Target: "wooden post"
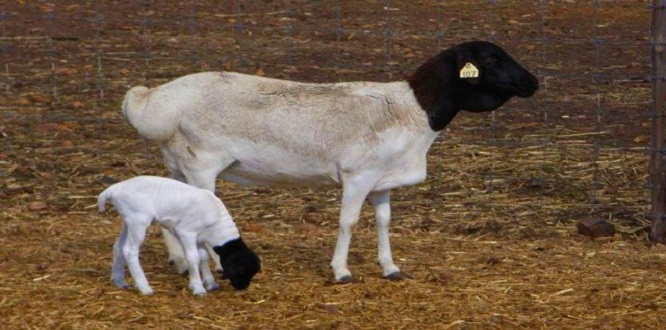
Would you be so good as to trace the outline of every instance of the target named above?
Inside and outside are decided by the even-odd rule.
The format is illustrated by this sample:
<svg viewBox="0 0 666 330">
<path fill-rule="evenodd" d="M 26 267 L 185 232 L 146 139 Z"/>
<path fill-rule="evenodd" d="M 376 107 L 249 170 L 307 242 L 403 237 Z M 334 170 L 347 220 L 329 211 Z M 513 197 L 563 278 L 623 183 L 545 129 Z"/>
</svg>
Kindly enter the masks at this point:
<svg viewBox="0 0 666 330">
<path fill-rule="evenodd" d="M 666 169 L 664 168 L 666 155 L 665 151 L 666 108 L 666 0 L 653 0 L 652 25 L 651 48 L 653 92 L 653 112 L 650 173 L 652 185 L 651 211 L 653 220 L 649 238 L 655 242 L 666 244 Z"/>
</svg>

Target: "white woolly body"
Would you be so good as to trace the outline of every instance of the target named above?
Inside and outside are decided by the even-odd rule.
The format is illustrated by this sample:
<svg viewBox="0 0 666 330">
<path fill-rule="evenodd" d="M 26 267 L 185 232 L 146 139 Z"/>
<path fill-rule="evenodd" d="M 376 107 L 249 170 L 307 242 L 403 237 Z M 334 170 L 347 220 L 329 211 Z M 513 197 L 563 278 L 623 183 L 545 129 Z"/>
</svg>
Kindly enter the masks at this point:
<svg viewBox="0 0 666 330">
<path fill-rule="evenodd" d="M 240 237 L 239 232 L 229 213 L 220 200 L 211 192 L 168 178 L 149 176 L 140 176 L 114 184 L 106 189 L 99 195 L 98 202 L 99 212 L 105 212 L 105 200 L 110 200 L 125 222 L 137 217 L 149 218 L 168 230 L 195 234 L 198 242 L 204 242 L 209 243 L 213 246 L 222 246 L 227 242 Z"/>
<path fill-rule="evenodd" d="M 208 265 L 208 254 L 205 250 L 203 243 L 213 246 L 221 246 L 230 241 L 240 237 L 239 232 L 230 215 L 220 200 L 211 192 L 171 179 L 148 176 L 139 176 L 113 185 L 104 190 L 98 197 L 98 210 L 104 213 L 106 200 L 110 200 L 123 220 L 123 229 L 119 238 L 114 246 L 114 260 L 112 270 L 112 280 L 117 286 L 127 287 L 124 278 L 124 267 L 128 266 L 137 288 L 144 294 L 153 293 L 138 262 L 139 249 L 145 237 L 146 230 L 153 221 L 172 234 L 182 246 L 186 254 L 190 271 L 190 288 L 197 294 L 205 294 L 204 284 L 210 290 L 218 288 Z M 200 275 L 203 276 L 203 284 Z"/>
<path fill-rule="evenodd" d="M 426 178 L 426 152 L 438 134 L 429 127 L 427 114 L 419 105 L 408 82 L 377 83 L 361 82 L 326 84 L 312 84 L 266 78 L 234 73 L 207 72 L 185 76 L 155 88 L 135 87 L 127 93 L 123 107 L 124 115 L 143 137 L 159 142 L 166 162 L 174 178 L 211 191 L 215 190 L 215 179 L 218 175 L 227 181 L 255 185 L 312 185 L 342 184 L 343 193 L 338 242 L 331 264 L 338 280 L 350 279 L 351 274 L 347 268 L 347 256 L 352 230 L 366 196 L 374 206 L 378 227 L 379 260 L 385 276 L 402 274 L 392 259 L 388 235 L 390 216 L 389 189 L 421 182 Z M 164 232 L 172 260 L 179 264 L 178 248 Z"/>
<path fill-rule="evenodd" d="M 328 84 L 312 84 L 258 77 L 234 73 L 207 72 L 183 77 L 154 89 L 136 87 L 129 92 L 123 109 L 126 116 L 141 135 L 160 142 L 168 167 L 179 170 L 194 167 L 217 172 L 226 180 L 245 184 L 272 185 L 315 185 L 339 183 L 349 177 L 373 182 L 371 191 L 380 191 L 423 181 L 426 175 L 426 152 L 438 134 L 429 127 L 425 113 L 419 106 L 407 82 L 381 83 L 363 82 Z"/>
<path fill-rule="evenodd" d="M 126 95 L 123 110 L 124 115 L 142 136 L 159 143 L 172 178 L 212 191 L 218 176 L 230 181 L 256 185 L 305 185 L 340 184 L 342 188 L 339 234 L 331 265 L 338 281 L 351 280 L 347 259 L 352 233 L 366 197 L 374 207 L 378 240 L 378 259 L 385 277 L 399 279 L 407 277 L 393 262 L 389 242 L 388 226 L 390 221 L 390 189 L 422 182 L 426 176 L 426 154 L 437 135 L 461 110 L 483 112 L 495 110 L 514 96 L 529 97 L 538 90 L 538 79 L 526 70 L 500 47 L 489 42 L 471 41 L 444 50 L 421 65 L 406 81 L 386 83 L 360 82 L 325 84 L 302 83 L 226 72 L 210 72 L 188 75 L 152 89 L 140 86 L 132 88 Z M 460 68 L 469 64 L 476 65 L 479 76 L 472 80 L 460 76 Z M 175 243 L 171 245 L 168 231 L 165 235 L 172 259 L 179 265 Z"/>
</svg>

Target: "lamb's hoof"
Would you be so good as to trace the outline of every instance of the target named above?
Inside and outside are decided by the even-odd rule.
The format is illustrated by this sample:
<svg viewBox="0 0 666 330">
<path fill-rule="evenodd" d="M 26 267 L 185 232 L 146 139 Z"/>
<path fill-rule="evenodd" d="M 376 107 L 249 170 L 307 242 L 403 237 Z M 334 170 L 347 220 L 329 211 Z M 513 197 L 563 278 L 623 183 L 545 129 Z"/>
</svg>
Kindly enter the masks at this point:
<svg viewBox="0 0 666 330">
<path fill-rule="evenodd" d="M 210 292 L 211 291 L 216 291 L 220 289 L 220 286 L 216 283 L 210 285 L 206 285 L 206 290 Z"/>
<path fill-rule="evenodd" d="M 130 289 L 130 287 L 124 280 L 122 281 L 113 281 L 113 284 L 117 287 L 123 289 Z"/>
<path fill-rule="evenodd" d="M 413 279 L 413 277 L 401 271 L 396 271 L 384 277 L 387 279 L 393 281 L 400 281 L 408 279 Z"/>
<path fill-rule="evenodd" d="M 141 291 L 142 295 L 149 296 L 149 295 L 153 295 L 155 293 L 151 290 L 147 290 L 145 291 Z"/>
<path fill-rule="evenodd" d="M 346 275 L 340 278 L 341 279 L 336 279 L 335 284 L 347 284 L 352 283 L 354 282 L 354 278 L 350 275 Z"/>
<path fill-rule="evenodd" d="M 188 273 L 188 268 L 187 264 L 183 264 L 182 262 L 178 262 L 173 260 L 169 260 L 169 264 L 173 266 L 177 274 L 184 275 Z"/>
</svg>

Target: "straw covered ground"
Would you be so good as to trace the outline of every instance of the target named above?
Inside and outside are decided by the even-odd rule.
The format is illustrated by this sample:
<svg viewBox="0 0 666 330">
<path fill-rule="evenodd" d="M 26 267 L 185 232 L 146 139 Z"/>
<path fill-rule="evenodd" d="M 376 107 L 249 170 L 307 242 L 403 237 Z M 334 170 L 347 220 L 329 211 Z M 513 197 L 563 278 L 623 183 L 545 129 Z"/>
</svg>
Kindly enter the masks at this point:
<svg viewBox="0 0 666 330">
<path fill-rule="evenodd" d="M 0 142 L 0 320 L 6 329 L 220 328 L 225 329 L 397 329 L 421 327 L 443 329 L 573 329 L 664 328 L 666 246 L 651 246 L 646 239 L 649 206 L 648 161 L 650 94 L 647 37 L 650 19 L 646 1 L 557 2 L 505 1 L 425 1 L 393 1 L 388 8 L 375 1 L 265 1 L 228 5 L 201 1 L 191 4 L 98 2 L 12 2 L 2 5 L 3 15 Z M 426 183 L 393 191 L 391 238 L 395 261 L 415 279 L 401 282 L 384 281 L 376 261 L 376 238 L 371 207 L 365 207 L 353 238 L 349 262 L 358 283 L 334 285 L 329 267 L 337 233 L 339 189 L 245 187 L 218 181 L 218 191 L 249 245 L 261 256 L 263 268 L 247 291 L 235 291 L 223 280 L 221 290 L 196 298 L 187 289 L 187 278 L 172 271 L 157 228 L 151 228 L 140 259 L 156 295 L 146 297 L 133 290 L 119 290 L 109 282 L 112 245 L 121 228 L 116 213 L 98 214 L 94 206 L 96 195 L 110 183 L 143 174 L 167 175 L 155 146 L 140 139 L 119 113 L 119 103 L 128 86 L 138 84 L 156 85 L 186 73 L 207 70 L 231 70 L 306 81 L 393 80 L 402 77 L 441 47 L 470 38 L 490 39 L 500 43 L 540 77 L 542 89 L 534 98 L 514 100 L 493 114 L 462 114 L 446 129 L 429 154 L 429 174 Z M 577 234 L 575 222 L 587 218 L 604 218 L 618 229 L 614 237 L 593 239 Z"/>
</svg>

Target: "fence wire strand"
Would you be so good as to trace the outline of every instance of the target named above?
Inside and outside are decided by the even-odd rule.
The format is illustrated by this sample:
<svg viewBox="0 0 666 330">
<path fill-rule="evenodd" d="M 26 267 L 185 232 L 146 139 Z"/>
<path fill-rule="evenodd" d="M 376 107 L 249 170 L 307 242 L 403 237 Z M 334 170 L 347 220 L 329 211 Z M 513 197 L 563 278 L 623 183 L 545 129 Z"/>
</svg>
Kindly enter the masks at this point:
<svg viewBox="0 0 666 330">
<path fill-rule="evenodd" d="M 341 0 L 326 3 L 319 1 L 242 1 L 225 2 L 193 1 L 174 5 L 179 11 L 162 9 L 155 1 L 143 0 L 129 3 L 127 10 L 97 1 L 86 4 L 66 1 L 47 4 L 4 2 L 0 7 L 0 51 L 2 55 L 2 90 L 6 101 L 1 105 L 2 119 L 11 123 L 36 121 L 35 125 L 24 125 L 23 131 L 31 132 L 38 124 L 68 121 L 93 122 L 97 125 L 98 155 L 106 153 L 103 137 L 122 118 L 106 117 L 117 109 L 128 86 L 143 84 L 153 86 L 185 74 L 205 70 L 229 70 L 255 74 L 261 70 L 266 76 L 316 82 L 363 80 L 391 81 L 403 78 L 430 56 L 455 43 L 472 39 L 482 39 L 505 45 L 538 76 L 541 88 L 536 98 L 508 103 L 505 111 L 457 121 L 443 135 L 443 139 L 473 132 L 462 142 L 487 148 L 492 165 L 481 175 L 488 204 L 507 189 L 511 180 L 503 172 L 507 150 L 538 150 L 535 161 L 545 174 L 530 174 L 528 178 L 512 178 L 545 186 L 554 180 L 545 172 L 553 170 L 547 155 L 557 148 L 564 164 L 573 148 L 588 148 L 591 152 L 584 161 L 593 168 L 589 176 L 574 183 L 585 182 L 585 192 L 590 214 L 604 209 L 607 168 L 603 158 L 611 146 L 622 153 L 645 152 L 647 142 L 641 143 L 640 122 L 630 133 L 613 131 L 618 124 L 613 116 L 630 116 L 628 120 L 650 121 L 663 114 L 645 111 L 652 100 L 630 95 L 644 92 L 643 78 L 647 75 L 649 49 L 632 34 L 630 38 L 615 31 L 608 18 L 611 12 L 621 13 L 625 5 L 612 1 L 571 2 L 563 3 L 544 0 L 520 6 L 512 2 L 489 0 L 471 2 L 435 0 L 416 3 L 390 0 L 363 3 Z M 76 66 L 76 61 L 93 65 L 94 70 L 76 78 L 62 73 Z M 84 102 L 90 109 L 70 106 L 78 88 L 92 92 Z M 571 27 L 567 17 L 585 12 L 590 20 Z M 575 143 L 562 144 L 560 135 L 588 134 Z M 510 127 L 527 127 L 531 121 L 537 122 L 535 130 L 515 132 Z M 146 141 L 143 156 L 154 159 L 154 147 Z M 633 186 L 649 194 L 655 183 L 649 182 Z M 644 19 L 656 9 L 649 6 L 636 20 Z M 608 141 L 622 134 L 636 134 L 619 142 Z M 32 84 L 35 91 L 28 91 L 19 84 Z M 434 173 L 438 179 L 445 180 L 448 174 Z M 447 150 L 441 150 L 439 157 L 445 159 Z M 644 111 L 641 115 L 629 112 L 637 109 Z M 43 90 L 48 97 L 46 101 L 40 98 Z M 634 53 L 644 57 L 631 59 Z M 652 77 L 652 83 L 664 77 Z M 631 62 L 641 62 L 633 68 Z"/>
</svg>

